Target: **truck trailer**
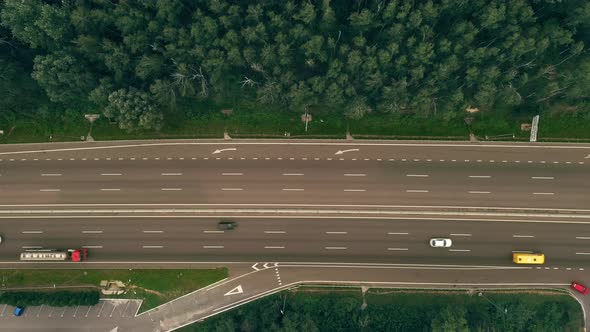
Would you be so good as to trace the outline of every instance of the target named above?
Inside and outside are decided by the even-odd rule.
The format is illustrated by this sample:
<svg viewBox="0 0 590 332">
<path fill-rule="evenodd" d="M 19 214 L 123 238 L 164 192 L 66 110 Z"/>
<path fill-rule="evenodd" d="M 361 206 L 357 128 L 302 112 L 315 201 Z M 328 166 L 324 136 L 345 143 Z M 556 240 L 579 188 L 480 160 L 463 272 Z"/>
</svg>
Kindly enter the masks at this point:
<svg viewBox="0 0 590 332">
<path fill-rule="evenodd" d="M 78 262 L 87 260 L 88 255 L 88 251 L 85 247 L 80 249 L 69 249 L 65 250 L 53 249 L 42 249 L 28 250 L 20 254 L 20 261 L 67 261 Z"/>
</svg>

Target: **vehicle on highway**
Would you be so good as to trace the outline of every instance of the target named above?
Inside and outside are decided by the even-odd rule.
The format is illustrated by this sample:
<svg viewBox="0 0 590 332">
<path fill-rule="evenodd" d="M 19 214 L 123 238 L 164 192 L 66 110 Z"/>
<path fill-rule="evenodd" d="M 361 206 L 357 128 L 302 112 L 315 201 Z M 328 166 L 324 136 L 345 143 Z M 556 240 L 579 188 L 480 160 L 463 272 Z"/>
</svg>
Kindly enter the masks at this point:
<svg viewBox="0 0 590 332">
<path fill-rule="evenodd" d="M 217 227 L 221 230 L 232 230 L 236 228 L 237 226 L 237 222 L 229 220 L 223 220 L 219 222 Z"/>
<path fill-rule="evenodd" d="M 429 242 L 431 247 L 436 248 L 447 248 L 452 246 L 452 240 L 447 238 L 431 238 Z"/>
<path fill-rule="evenodd" d="M 14 315 L 17 316 L 21 316 L 24 312 L 24 310 L 25 308 L 21 306 L 16 306 L 18 307 L 15 307 L 14 311 Z"/>
<path fill-rule="evenodd" d="M 79 249 L 69 249 L 65 250 L 51 249 L 40 249 L 28 250 L 20 254 L 20 261 L 64 261 L 69 260 L 73 262 L 79 262 L 87 260 L 88 254 L 88 248 L 81 248 Z"/>
<path fill-rule="evenodd" d="M 513 262 L 517 264 L 544 264 L 545 260 L 545 258 L 544 254 L 540 253 L 531 253 L 515 252 L 517 253 L 513 253 Z"/>
<path fill-rule="evenodd" d="M 584 295 L 587 295 L 589 291 L 588 287 L 585 286 L 575 281 L 571 283 L 571 288 Z"/>
<path fill-rule="evenodd" d="M 3 239 L 1 235 L 0 236 L 0 244 L 1 244 Z"/>
</svg>

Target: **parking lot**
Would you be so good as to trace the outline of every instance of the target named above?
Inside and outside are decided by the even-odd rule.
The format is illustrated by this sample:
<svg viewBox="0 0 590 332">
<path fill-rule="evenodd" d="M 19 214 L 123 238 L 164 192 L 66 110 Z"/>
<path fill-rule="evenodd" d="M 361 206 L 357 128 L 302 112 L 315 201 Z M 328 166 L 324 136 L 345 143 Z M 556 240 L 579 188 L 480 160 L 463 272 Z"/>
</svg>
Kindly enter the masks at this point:
<svg viewBox="0 0 590 332">
<path fill-rule="evenodd" d="M 122 320 L 131 319 L 135 316 L 142 301 L 137 300 L 117 299 L 101 299 L 97 305 L 91 306 L 53 307 L 44 305 L 38 306 L 26 307 L 24 313 L 18 317 L 14 316 L 14 307 L 9 305 L 0 304 L 0 322 L 1 330 L 7 329 L 14 330 L 28 330 L 34 328 L 41 328 L 49 330 L 72 329 L 83 329 L 84 326 L 92 326 L 91 330 L 109 330 L 119 324 Z"/>
</svg>

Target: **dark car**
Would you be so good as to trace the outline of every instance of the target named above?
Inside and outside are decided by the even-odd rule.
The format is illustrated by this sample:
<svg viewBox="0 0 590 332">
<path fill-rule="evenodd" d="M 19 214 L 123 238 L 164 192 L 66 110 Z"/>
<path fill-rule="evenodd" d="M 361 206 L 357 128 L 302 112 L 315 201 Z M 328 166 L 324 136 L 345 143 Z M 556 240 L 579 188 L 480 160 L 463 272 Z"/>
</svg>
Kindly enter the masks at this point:
<svg viewBox="0 0 590 332">
<path fill-rule="evenodd" d="M 234 221 L 227 220 L 223 220 L 218 223 L 218 229 L 223 230 L 232 230 L 236 228 L 237 227 L 237 223 Z"/>
<path fill-rule="evenodd" d="M 14 315 L 17 316 L 21 316 L 23 313 L 25 308 L 21 306 L 16 306 L 18 307 L 15 307 L 14 311 Z"/>
<path fill-rule="evenodd" d="M 584 295 L 588 294 L 589 290 L 587 287 L 581 284 L 574 281 L 574 282 L 571 283 L 571 288 Z"/>
</svg>

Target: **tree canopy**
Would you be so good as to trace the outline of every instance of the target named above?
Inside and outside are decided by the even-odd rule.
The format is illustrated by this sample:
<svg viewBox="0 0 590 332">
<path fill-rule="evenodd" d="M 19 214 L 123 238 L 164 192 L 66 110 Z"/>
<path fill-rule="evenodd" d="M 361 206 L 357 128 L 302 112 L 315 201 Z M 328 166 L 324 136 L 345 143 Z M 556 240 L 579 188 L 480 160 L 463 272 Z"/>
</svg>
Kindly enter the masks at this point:
<svg viewBox="0 0 590 332">
<path fill-rule="evenodd" d="M 11 33 L 9 38 L 29 47 L 35 54 L 32 76 L 53 102 L 83 101 L 104 110 L 112 93 L 133 88 L 146 94 L 158 113 L 172 111 L 177 97 L 252 99 L 260 103 L 283 105 L 298 112 L 309 106 L 320 105 L 355 121 L 371 111 L 386 113 L 410 113 L 428 116 L 442 112 L 451 113 L 473 106 L 492 113 L 498 106 L 537 111 L 556 103 L 564 103 L 590 115 L 588 84 L 578 84 L 590 81 L 590 58 L 585 46 L 590 40 L 590 3 L 584 0 L 555 1 L 541 0 L 404 1 L 400 0 L 310 1 L 246 0 L 237 2 L 224 0 L 123 0 L 114 2 L 102 0 L 56 1 L 44 0 L 1 0 L 0 24 Z"/>
</svg>

